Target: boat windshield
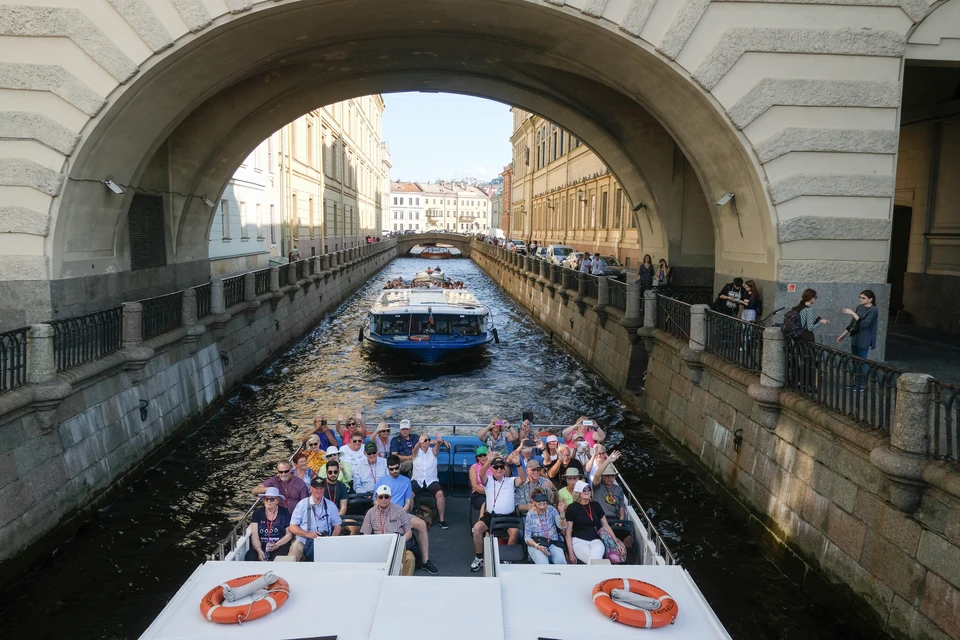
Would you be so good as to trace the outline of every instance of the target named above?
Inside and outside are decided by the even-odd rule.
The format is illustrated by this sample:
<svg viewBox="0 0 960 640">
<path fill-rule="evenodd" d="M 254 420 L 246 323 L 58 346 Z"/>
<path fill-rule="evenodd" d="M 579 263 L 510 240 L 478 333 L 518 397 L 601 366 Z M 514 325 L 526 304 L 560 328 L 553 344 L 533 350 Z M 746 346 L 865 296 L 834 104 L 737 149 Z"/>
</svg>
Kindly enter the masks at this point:
<svg viewBox="0 0 960 640">
<path fill-rule="evenodd" d="M 417 314 L 375 315 L 373 329 L 379 335 L 407 335 L 428 334 L 476 336 L 480 333 L 479 316 L 470 315 L 433 314 Z"/>
<path fill-rule="evenodd" d="M 410 315 L 385 315 L 377 316 L 377 332 L 382 335 L 408 335 L 410 327 Z"/>
</svg>

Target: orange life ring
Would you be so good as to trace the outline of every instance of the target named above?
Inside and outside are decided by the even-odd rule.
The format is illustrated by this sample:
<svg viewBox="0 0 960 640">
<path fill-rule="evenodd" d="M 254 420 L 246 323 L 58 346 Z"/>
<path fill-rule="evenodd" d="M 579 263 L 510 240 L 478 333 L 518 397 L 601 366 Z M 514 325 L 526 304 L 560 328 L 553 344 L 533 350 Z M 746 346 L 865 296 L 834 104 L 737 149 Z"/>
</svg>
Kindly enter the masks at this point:
<svg viewBox="0 0 960 640">
<path fill-rule="evenodd" d="M 223 586 L 239 587 L 261 578 L 265 574 L 258 574 L 239 577 L 217 586 L 210 590 L 202 599 L 200 605 L 201 614 L 207 619 L 213 622 L 223 624 L 229 624 L 245 622 L 262 617 L 277 609 L 285 603 L 289 597 L 289 584 L 281 578 L 267 587 L 271 592 L 264 597 L 249 604 L 234 606 L 223 606 L 224 599 Z"/>
<path fill-rule="evenodd" d="M 602 581 L 593 588 L 593 600 L 600 612 L 614 621 L 641 628 L 658 628 L 674 623 L 678 614 L 678 606 L 674 599 L 661 589 L 649 583 L 632 579 L 615 578 Z M 613 589 L 628 590 L 633 593 L 657 600 L 660 604 L 659 608 L 653 611 L 635 608 L 630 608 L 615 602 L 611 596 Z"/>
<path fill-rule="evenodd" d="M 430 339 L 429 335 L 411 335 L 409 339 L 412 341 L 429 341 Z"/>
</svg>

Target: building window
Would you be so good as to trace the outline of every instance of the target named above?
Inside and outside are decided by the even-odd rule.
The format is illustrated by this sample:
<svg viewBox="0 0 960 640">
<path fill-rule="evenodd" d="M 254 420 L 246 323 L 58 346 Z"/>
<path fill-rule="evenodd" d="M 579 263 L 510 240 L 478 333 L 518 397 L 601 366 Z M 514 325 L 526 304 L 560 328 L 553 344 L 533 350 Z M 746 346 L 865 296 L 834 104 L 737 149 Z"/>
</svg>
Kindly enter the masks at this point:
<svg viewBox="0 0 960 640">
<path fill-rule="evenodd" d="M 248 240 L 253 235 L 251 234 L 252 228 L 251 221 L 248 214 L 247 202 L 239 202 L 239 207 L 241 223 L 241 240 Z"/>
<path fill-rule="evenodd" d="M 291 201 L 291 220 L 292 234 L 295 240 L 299 238 L 299 229 L 300 223 L 297 194 L 293 194 Z"/>
<path fill-rule="evenodd" d="M 221 231 L 222 239 L 226 241 L 230 241 L 229 201 L 225 199 L 221 201 L 220 210 L 221 208 Z"/>
<path fill-rule="evenodd" d="M 594 193 L 591 193 L 590 198 L 590 228 L 595 230 L 596 226 L 596 197 Z"/>
<path fill-rule="evenodd" d="M 607 217 L 608 196 L 608 192 L 602 190 L 601 199 L 600 224 L 601 228 L 607 228 L 608 216 Z"/>
<path fill-rule="evenodd" d="M 273 173 L 274 169 L 273 162 L 273 136 L 271 135 L 267 140 L 267 167 L 269 172 Z"/>
<path fill-rule="evenodd" d="M 275 205 L 271 204 L 269 208 L 270 224 L 270 240 L 272 245 L 277 245 L 278 228 L 275 209 Z"/>
<path fill-rule="evenodd" d="M 262 206 L 260 203 L 255 203 L 255 216 L 256 232 L 256 236 L 258 240 L 264 240 L 263 231 Z"/>
<path fill-rule="evenodd" d="M 308 204 L 309 218 L 309 234 L 312 238 L 316 235 L 315 230 L 314 206 L 314 202 L 313 198 L 309 198 Z"/>
</svg>

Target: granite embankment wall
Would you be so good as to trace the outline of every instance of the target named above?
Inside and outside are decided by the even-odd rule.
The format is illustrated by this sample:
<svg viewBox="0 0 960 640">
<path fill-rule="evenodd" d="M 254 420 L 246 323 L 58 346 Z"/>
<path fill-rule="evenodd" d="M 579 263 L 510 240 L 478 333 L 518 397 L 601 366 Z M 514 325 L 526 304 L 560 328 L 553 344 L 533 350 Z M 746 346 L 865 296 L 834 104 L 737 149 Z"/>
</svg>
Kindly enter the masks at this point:
<svg viewBox="0 0 960 640">
<path fill-rule="evenodd" d="M 602 322 L 588 297 L 581 313 L 570 290 L 563 299 L 548 283 L 540 290 L 541 265 L 475 246 L 471 257 L 547 329 L 650 417 L 654 432 L 703 476 L 746 521 L 788 576 L 809 591 L 828 599 L 842 594 L 860 612 L 893 637 L 935 639 L 960 638 L 960 475 L 954 465 L 931 458 L 929 452 L 929 379 L 906 373 L 899 381 L 895 417 L 890 432 L 866 429 L 782 387 L 784 356 L 782 335 L 775 329 L 764 333 L 764 376 L 750 373 L 701 350 L 703 339 L 687 343 L 655 328 L 655 298 L 644 299 L 642 329 L 636 331 L 636 289 L 628 290 L 627 316 L 608 308 Z M 643 394 L 627 393 L 630 367 L 645 361 L 650 352 Z M 643 338 L 639 345 L 628 335 L 631 330 Z"/>
<path fill-rule="evenodd" d="M 212 313 L 198 320 L 195 291 L 185 291 L 182 327 L 147 340 L 139 340 L 141 304 L 124 305 L 123 349 L 65 372 L 31 370 L 31 384 L 0 395 L 0 571 L 10 582 L 83 523 L 94 509 L 111 499 L 119 489 L 137 477 L 147 459 L 161 454 L 200 424 L 238 384 L 307 331 L 397 255 L 396 242 L 384 242 L 310 259 L 298 277 L 291 267 L 287 282 L 281 284 L 279 269 L 272 269 L 270 291 L 255 297 L 251 273 L 244 301 L 223 309 L 223 287 L 215 278 L 212 291 Z M 43 360 L 52 363 L 52 331 L 48 324 L 32 327 L 29 364 L 39 369 Z"/>
</svg>

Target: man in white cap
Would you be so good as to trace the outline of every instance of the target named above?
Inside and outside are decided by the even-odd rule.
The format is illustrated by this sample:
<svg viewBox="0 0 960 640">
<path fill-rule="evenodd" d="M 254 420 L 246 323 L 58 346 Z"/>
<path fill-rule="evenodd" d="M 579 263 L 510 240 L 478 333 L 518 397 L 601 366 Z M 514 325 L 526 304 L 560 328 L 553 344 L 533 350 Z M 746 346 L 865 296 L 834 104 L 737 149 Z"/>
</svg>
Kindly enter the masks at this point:
<svg viewBox="0 0 960 640">
<path fill-rule="evenodd" d="M 394 534 L 402 535 L 409 543 L 412 538 L 413 523 L 410 515 L 403 508 L 392 501 L 392 493 L 390 487 L 386 485 L 380 485 L 374 493 L 375 499 L 375 505 L 365 514 L 360 533 L 367 535 Z M 402 575 L 412 575 L 415 569 L 415 559 L 411 551 L 407 550 L 404 555 Z M 428 558 L 423 557 L 423 567 L 427 572 L 435 575 L 439 573 L 438 569 Z M 421 531 L 419 535 L 424 536 Z"/>
<path fill-rule="evenodd" d="M 413 451 L 418 442 L 418 438 L 411 434 L 411 422 L 407 419 L 402 419 L 399 426 L 400 433 L 391 440 L 390 453 L 398 455 L 401 461 L 401 473 L 409 477 L 412 473 L 413 457 Z"/>
<path fill-rule="evenodd" d="M 340 474 L 337 480 L 349 487 L 352 480 L 352 469 L 350 464 L 346 461 L 340 461 L 340 450 L 335 446 L 331 446 L 327 448 L 325 453 L 327 462 L 336 460 L 339 464 Z M 326 479 L 326 469 L 327 465 L 325 462 L 318 472 L 319 477 Z"/>
<path fill-rule="evenodd" d="M 293 512 L 289 529 L 296 537 L 288 555 L 293 557 L 298 561 L 305 559 L 312 560 L 314 551 L 314 540 L 320 537 L 339 536 L 341 529 L 341 519 L 336 505 L 324 496 L 325 482 L 322 478 L 316 477 L 311 480 L 310 491 L 311 495 L 299 502 Z"/>
</svg>

